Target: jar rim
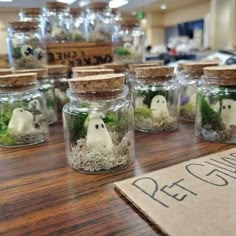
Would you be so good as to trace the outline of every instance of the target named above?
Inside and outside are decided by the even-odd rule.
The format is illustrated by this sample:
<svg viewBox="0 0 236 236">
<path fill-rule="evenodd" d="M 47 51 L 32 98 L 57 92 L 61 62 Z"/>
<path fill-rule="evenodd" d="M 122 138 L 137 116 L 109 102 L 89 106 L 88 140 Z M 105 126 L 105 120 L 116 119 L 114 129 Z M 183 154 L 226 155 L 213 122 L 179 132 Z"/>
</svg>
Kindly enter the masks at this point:
<svg viewBox="0 0 236 236">
<path fill-rule="evenodd" d="M 10 28 L 17 30 L 27 31 L 34 30 L 38 30 L 39 28 L 39 23 L 35 21 L 16 21 L 14 22 L 10 22 L 9 24 Z"/>
</svg>

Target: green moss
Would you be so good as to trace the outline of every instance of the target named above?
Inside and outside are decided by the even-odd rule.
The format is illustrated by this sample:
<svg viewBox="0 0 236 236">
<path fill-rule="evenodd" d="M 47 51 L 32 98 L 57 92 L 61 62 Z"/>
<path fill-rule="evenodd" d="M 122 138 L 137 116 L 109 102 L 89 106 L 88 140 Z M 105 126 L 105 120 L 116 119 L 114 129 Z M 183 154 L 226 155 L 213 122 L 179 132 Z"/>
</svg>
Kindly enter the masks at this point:
<svg viewBox="0 0 236 236">
<path fill-rule="evenodd" d="M 181 110 L 183 110 L 187 111 L 191 113 L 194 113 L 195 111 L 195 109 L 193 105 L 194 104 L 188 103 L 186 104 L 182 106 L 181 105 Z"/>
<path fill-rule="evenodd" d="M 134 109 L 134 114 L 136 118 L 143 118 L 145 119 L 150 118 L 152 117 L 152 113 L 151 109 L 148 108 L 144 106 L 140 107 L 138 107 Z"/>
<path fill-rule="evenodd" d="M 131 55 L 131 52 L 127 49 L 120 47 L 122 48 L 116 48 L 114 51 L 115 54 L 120 56 L 124 56 Z"/>
<path fill-rule="evenodd" d="M 55 104 L 54 99 L 50 98 L 46 98 L 46 104 L 48 108 L 54 108 L 55 106 Z"/>
<path fill-rule="evenodd" d="M 77 34 L 74 35 L 74 41 L 78 42 L 84 40 L 83 35 L 77 33 Z"/>
<path fill-rule="evenodd" d="M 22 57 L 21 52 L 21 48 L 19 47 L 13 47 L 12 50 L 12 54 L 14 59 L 20 59 Z"/>
<path fill-rule="evenodd" d="M 16 141 L 13 133 L 9 128 L 4 134 L 0 136 L 0 143 L 4 145 L 15 145 L 16 143 Z"/>
</svg>

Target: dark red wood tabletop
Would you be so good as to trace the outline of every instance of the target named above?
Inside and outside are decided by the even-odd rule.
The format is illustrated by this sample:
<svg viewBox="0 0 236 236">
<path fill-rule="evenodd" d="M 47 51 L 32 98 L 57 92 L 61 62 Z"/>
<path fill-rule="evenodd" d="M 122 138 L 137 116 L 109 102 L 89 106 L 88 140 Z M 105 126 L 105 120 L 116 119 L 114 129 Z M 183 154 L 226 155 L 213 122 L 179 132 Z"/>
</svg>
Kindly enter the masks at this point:
<svg viewBox="0 0 236 236">
<path fill-rule="evenodd" d="M 0 235 L 118 235 L 154 235 L 161 234 L 157 227 L 150 222 L 114 189 L 113 182 L 136 176 L 191 159 L 231 148 L 234 145 L 205 142 L 194 136 L 193 125 L 185 123 L 180 125 L 178 130 L 168 133 L 157 134 L 143 133 L 136 133 L 136 159 L 133 165 L 119 172 L 97 175 L 80 174 L 67 167 L 63 137 L 63 128 L 59 125 L 51 126 L 51 136 L 48 142 L 34 146 L 19 148 L 0 148 Z"/>
</svg>

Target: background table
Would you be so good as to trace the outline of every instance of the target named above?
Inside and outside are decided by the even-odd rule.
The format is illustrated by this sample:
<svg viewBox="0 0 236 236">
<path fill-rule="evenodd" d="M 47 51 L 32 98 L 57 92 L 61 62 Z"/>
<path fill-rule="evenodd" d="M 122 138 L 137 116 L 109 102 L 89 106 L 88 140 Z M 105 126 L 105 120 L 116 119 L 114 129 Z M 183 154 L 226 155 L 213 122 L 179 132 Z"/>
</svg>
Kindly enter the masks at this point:
<svg viewBox="0 0 236 236">
<path fill-rule="evenodd" d="M 162 134 L 136 133 L 136 159 L 133 165 L 122 171 L 109 174 L 97 175 L 88 175 L 75 172 L 66 165 L 62 126 L 58 125 L 51 128 L 51 136 L 48 142 L 31 147 L 15 148 L 0 148 L 0 235 L 90 235 L 155 235 L 160 233 L 157 227 L 150 222 L 114 189 L 113 182 L 136 176 L 191 159 L 231 148 L 233 145 L 222 144 L 206 142 L 194 137 L 193 126 L 189 124 L 181 124 L 179 130 Z"/>
</svg>

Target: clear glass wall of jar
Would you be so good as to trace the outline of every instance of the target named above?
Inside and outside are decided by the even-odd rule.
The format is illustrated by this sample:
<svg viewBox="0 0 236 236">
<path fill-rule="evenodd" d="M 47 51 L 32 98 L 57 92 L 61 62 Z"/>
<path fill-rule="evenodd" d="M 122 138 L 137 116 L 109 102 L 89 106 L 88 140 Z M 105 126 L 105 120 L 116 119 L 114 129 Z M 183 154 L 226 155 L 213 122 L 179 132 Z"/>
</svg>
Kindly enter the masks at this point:
<svg viewBox="0 0 236 236">
<path fill-rule="evenodd" d="M 44 15 L 46 23 L 46 37 L 48 42 L 68 42 L 73 41 L 72 33 L 72 17 L 70 13 L 69 14 L 69 9 L 68 4 L 67 4 L 60 2 L 48 2 L 46 3 L 46 7 L 44 10 Z"/>
<path fill-rule="evenodd" d="M 56 101 L 57 112 L 58 116 L 58 120 L 61 121 L 62 119 L 62 109 L 64 105 L 68 102 L 69 102 L 69 99 L 66 93 L 66 91 L 68 88 L 68 67 L 65 65 L 48 65 L 48 78 L 49 80 L 52 84 L 54 88 L 54 92 Z"/>
<path fill-rule="evenodd" d="M 219 66 L 217 67 L 208 67 L 204 68 L 203 85 L 201 89 L 199 90 L 197 98 L 197 106 L 195 128 L 195 132 L 197 136 L 205 140 L 209 141 L 225 143 L 229 143 L 236 144 L 236 66 Z"/>
<path fill-rule="evenodd" d="M 120 23 L 120 27 L 117 27 L 116 30 L 113 35 L 113 59 L 115 62 L 119 62 L 127 64 L 134 63 L 142 63 L 144 60 L 144 32 L 140 26 L 138 21 L 133 21 L 129 20 L 131 21 L 123 21 Z"/>
<path fill-rule="evenodd" d="M 180 89 L 180 118 L 183 120 L 194 122 L 195 121 L 196 105 L 196 99 L 198 88 L 200 88 L 202 84 L 201 81 L 201 77 L 203 74 L 203 68 L 209 66 L 215 66 L 218 64 L 214 62 L 190 62 L 188 63 L 183 63 L 183 73 L 181 77 L 180 79 L 179 77 Z"/>
<path fill-rule="evenodd" d="M 133 162 L 134 156 L 133 118 L 133 110 L 131 102 L 127 97 L 128 93 L 127 87 L 123 87 L 124 79 L 124 74 L 111 74 L 107 75 L 102 75 L 82 77 L 78 79 L 73 79 L 69 80 L 70 89 L 68 93 L 70 99 L 70 103 L 65 105 L 63 109 L 63 116 L 64 126 L 67 148 L 67 157 L 70 167 L 79 172 L 94 173 L 99 173 L 115 171 L 122 169 L 126 167 Z"/>
<path fill-rule="evenodd" d="M 0 76 L 0 145 L 12 147 L 21 146 L 31 145 L 39 143 L 45 141 L 49 136 L 47 120 L 44 113 L 46 104 L 45 99 L 42 93 L 38 91 L 37 80 L 37 75 L 33 73 L 28 73 L 26 74 L 18 75 L 14 74 L 10 75 Z"/>
<path fill-rule="evenodd" d="M 85 24 L 86 32 L 86 38 L 88 42 L 111 42 L 112 40 L 112 35 L 114 31 L 110 15 L 110 10 L 108 6 L 108 3 L 102 2 L 96 2 L 88 5 Z"/>
<path fill-rule="evenodd" d="M 134 110 L 135 126 L 136 130 L 147 132 L 151 131 L 155 132 L 170 131 L 176 129 L 178 125 L 178 112 L 179 92 L 178 85 L 175 80 L 173 76 L 173 72 L 174 68 L 170 67 L 166 67 L 156 67 L 136 68 L 136 80 L 134 84 L 133 92 L 134 102 Z"/>
<path fill-rule="evenodd" d="M 72 28 L 71 32 L 72 34 L 72 38 L 74 42 L 79 42 L 84 41 L 86 40 L 85 27 L 85 21 L 84 23 L 85 15 L 81 8 L 71 8 L 70 11 L 70 13 L 72 17 Z"/>
<path fill-rule="evenodd" d="M 30 69 L 41 68 L 45 67 L 47 62 L 46 54 L 46 46 L 42 37 L 39 26 L 37 22 L 31 22 L 28 21 L 24 22 L 16 22 L 10 23 L 8 30 L 8 37 L 7 39 L 9 60 L 11 65 L 15 70 L 26 69 Z"/>
<path fill-rule="evenodd" d="M 57 109 L 55 95 L 54 90 L 54 86 L 50 81 L 48 78 L 48 71 L 45 67 L 45 69 L 23 70 L 16 70 L 15 73 L 36 73 L 39 84 L 39 92 L 40 90 L 43 94 L 45 98 L 46 102 L 46 108 L 45 113 L 49 124 L 52 124 L 56 122 L 57 120 Z"/>
</svg>

